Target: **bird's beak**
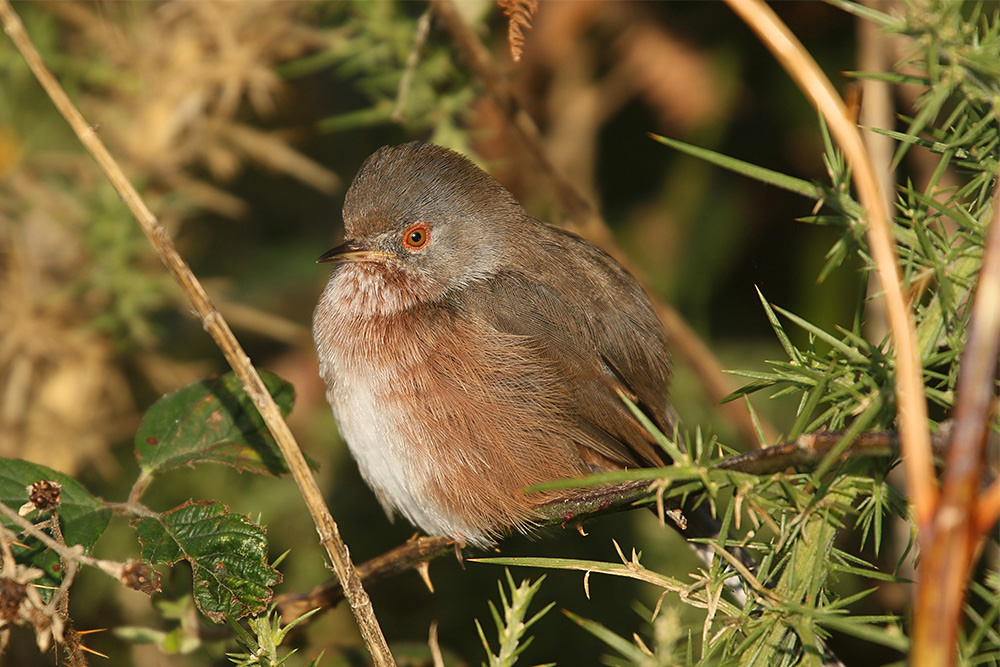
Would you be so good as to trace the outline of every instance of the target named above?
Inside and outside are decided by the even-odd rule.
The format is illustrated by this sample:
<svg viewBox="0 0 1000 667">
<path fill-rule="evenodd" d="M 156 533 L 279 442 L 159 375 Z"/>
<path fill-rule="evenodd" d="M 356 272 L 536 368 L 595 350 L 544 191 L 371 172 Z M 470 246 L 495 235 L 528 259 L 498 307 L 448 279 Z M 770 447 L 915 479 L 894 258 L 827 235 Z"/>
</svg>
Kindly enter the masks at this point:
<svg viewBox="0 0 1000 667">
<path fill-rule="evenodd" d="M 355 241 L 345 241 L 344 243 L 326 252 L 317 259 L 317 263 L 371 262 L 391 257 L 390 253 L 367 249 Z"/>
</svg>

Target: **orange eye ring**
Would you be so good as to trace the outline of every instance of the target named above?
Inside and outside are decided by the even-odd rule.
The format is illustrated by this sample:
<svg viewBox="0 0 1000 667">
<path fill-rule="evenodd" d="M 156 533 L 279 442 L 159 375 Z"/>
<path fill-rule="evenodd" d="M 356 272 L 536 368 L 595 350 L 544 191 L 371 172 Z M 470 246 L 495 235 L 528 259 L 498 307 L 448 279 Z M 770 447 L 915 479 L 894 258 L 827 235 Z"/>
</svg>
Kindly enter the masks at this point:
<svg viewBox="0 0 1000 667">
<path fill-rule="evenodd" d="M 425 247 L 430 239 L 430 228 L 425 222 L 420 222 L 412 225 L 403 232 L 402 239 L 403 245 L 410 250 L 419 250 Z"/>
</svg>

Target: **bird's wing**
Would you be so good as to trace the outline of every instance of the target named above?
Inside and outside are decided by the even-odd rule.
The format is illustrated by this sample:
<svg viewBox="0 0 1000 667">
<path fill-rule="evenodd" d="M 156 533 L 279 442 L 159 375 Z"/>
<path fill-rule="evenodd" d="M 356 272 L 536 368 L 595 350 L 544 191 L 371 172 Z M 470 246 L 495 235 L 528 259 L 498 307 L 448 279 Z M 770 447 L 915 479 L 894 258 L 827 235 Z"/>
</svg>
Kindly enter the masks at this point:
<svg viewBox="0 0 1000 667">
<path fill-rule="evenodd" d="M 574 440 L 618 466 L 662 465 L 666 457 L 620 398 L 624 395 L 640 407 L 656 426 L 666 431 L 670 424 L 664 392 L 669 378 L 669 365 L 663 331 L 644 293 L 631 276 L 609 256 L 568 233 L 546 253 L 547 265 L 532 267 L 530 278 L 522 272 L 506 271 L 466 285 L 456 302 L 461 316 L 476 320 L 505 336 L 512 336 L 519 341 L 519 352 L 552 369 L 563 385 L 552 390 L 564 393 L 570 415 L 553 415 L 574 423 Z"/>
</svg>

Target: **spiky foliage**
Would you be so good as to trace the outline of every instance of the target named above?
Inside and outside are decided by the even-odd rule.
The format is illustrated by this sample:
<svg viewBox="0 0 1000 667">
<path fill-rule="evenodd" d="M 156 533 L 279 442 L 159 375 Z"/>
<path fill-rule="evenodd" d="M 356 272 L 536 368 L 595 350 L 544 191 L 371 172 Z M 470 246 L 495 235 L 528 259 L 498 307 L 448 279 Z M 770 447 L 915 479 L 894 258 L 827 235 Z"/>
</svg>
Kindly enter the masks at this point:
<svg viewBox="0 0 1000 667">
<path fill-rule="evenodd" d="M 498 644 L 497 653 L 493 653 L 482 626 L 476 620 L 476 629 L 487 653 L 489 667 L 511 667 L 517 662 L 518 656 L 531 644 L 531 637 L 525 639 L 524 634 L 556 604 L 549 604 L 529 618 L 528 608 L 532 600 L 539 590 L 544 579 L 543 577 L 532 583 L 526 580 L 516 585 L 508 570 L 505 574 L 507 588 L 505 592 L 503 582 L 498 581 L 498 590 L 502 607 L 498 610 L 491 600 L 489 607 L 498 636 Z"/>
<path fill-rule="evenodd" d="M 711 469 L 710 447 L 697 434 L 692 453 L 677 456 L 667 497 L 703 487 L 730 537 L 717 540 L 718 547 L 739 543 L 760 560 L 756 572 L 743 572 L 752 602 L 742 609 L 727 603 L 722 584 L 729 571 L 718 563 L 735 560 L 725 556 L 689 584 L 651 572 L 641 564 L 639 553 L 615 563 L 531 559 L 520 563 L 637 578 L 678 596 L 662 603 L 667 610 L 694 606 L 706 610 L 700 636 L 666 653 L 650 650 L 637 635 L 632 643 L 600 625 L 578 620 L 587 630 L 601 637 L 619 656 L 615 664 L 823 664 L 833 631 L 905 655 L 909 642 L 902 610 L 876 605 L 873 594 L 907 585 L 913 556 L 915 531 L 904 497 L 887 481 L 894 461 L 841 459 L 852 434 L 894 428 L 895 410 L 893 349 L 887 335 L 870 339 L 869 309 L 878 296 L 877 285 L 870 297 L 859 293 L 854 320 L 828 331 L 760 297 L 765 312 L 787 357 L 763 372 L 738 371 L 751 381 L 730 398 L 762 391 L 798 397 L 797 417 L 785 430 L 789 439 L 822 429 L 843 430 L 843 442 L 816 469 L 759 478 Z M 900 17 L 844 2 L 836 3 L 906 38 L 906 57 L 898 73 L 857 74 L 896 84 L 921 87 L 913 116 L 900 115 L 898 128 L 867 128 L 897 141 L 893 167 L 902 174 L 893 195 L 894 233 L 905 283 L 914 305 L 926 389 L 935 421 L 946 419 L 955 401 L 954 390 L 987 229 L 1000 159 L 1000 19 L 995 6 L 954 3 L 907 3 Z M 816 203 L 805 223 L 838 227 L 842 231 L 818 273 L 821 279 L 834 271 L 856 269 L 875 275 L 865 232 L 864 210 L 852 194 L 849 169 L 822 126 L 828 182 L 809 182 L 663 137 L 661 142 L 757 180 L 804 195 Z M 997 615 L 995 545 L 971 587 L 967 622 L 957 651 L 964 664 L 1000 664 L 1000 637 L 993 629 Z M 933 157 L 933 167 L 924 173 L 907 157 L 918 150 Z M 995 414 L 991 429 L 1000 432 Z"/>
</svg>

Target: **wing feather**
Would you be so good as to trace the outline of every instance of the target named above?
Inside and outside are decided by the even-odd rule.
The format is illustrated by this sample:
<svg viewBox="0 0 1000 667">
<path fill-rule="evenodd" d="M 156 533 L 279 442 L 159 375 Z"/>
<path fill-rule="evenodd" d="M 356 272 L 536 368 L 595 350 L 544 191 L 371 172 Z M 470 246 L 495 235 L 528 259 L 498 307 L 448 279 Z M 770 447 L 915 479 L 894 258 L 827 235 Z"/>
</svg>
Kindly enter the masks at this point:
<svg viewBox="0 0 1000 667">
<path fill-rule="evenodd" d="M 663 330 L 647 297 L 635 280 L 611 257 L 572 234 L 546 225 L 539 246 L 547 262 L 528 271 L 509 270 L 465 286 L 456 300 L 461 314 L 505 336 L 514 336 L 518 343 L 518 353 L 552 368 L 554 376 L 565 379 L 565 386 L 552 390 L 566 393 L 570 400 L 559 401 L 573 413 L 559 416 L 572 425 L 574 441 L 598 455 L 587 460 L 607 460 L 616 466 L 662 465 L 667 458 L 621 400 L 620 394 L 629 397 L 660 429 L 669 429 L 670 421 L 665 394 L 669 376 L 669 362 Z"/>
</svg>

